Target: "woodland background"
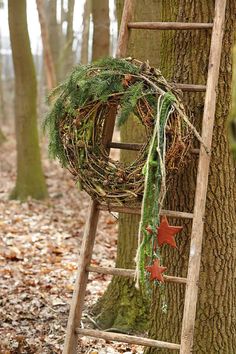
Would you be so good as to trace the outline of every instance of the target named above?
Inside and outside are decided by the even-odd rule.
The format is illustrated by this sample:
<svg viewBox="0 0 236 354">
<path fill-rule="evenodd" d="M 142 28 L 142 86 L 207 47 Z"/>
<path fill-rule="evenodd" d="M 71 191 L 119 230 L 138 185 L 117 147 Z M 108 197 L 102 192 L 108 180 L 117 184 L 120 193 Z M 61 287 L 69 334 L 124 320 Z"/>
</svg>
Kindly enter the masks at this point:
<svg viewBox="0 0 236 354">
<path fill-rule="evenodd" d="M 24 201 L 9 200 L 9 196 L 14 188 L 17 174 L 16 154 L 17 150 L 14 123 L 14 72 L 10 39 L 8 31 L 8 1 L 0 1 L 0 135 L 1 139 L 0 156 L 0 320 L 0 353 L 61 353 L 69 310 L 69 302 L 72 295 L 73 285 L 84 224 L 87 216 L 89 199 L 85 193 L 79 192 L 68 172 L 60 167 L 58 163 L 49 159 L 47 148 L 47 140 L 42 131 L 42 123 L 47 110 L 46 97 L 50 89 L 66 77 L 74 65 L 87 62 L 100 57 L 114 54 L 117 37 L 117 24 L 114 1 L 67 1 L 46 0 L 37 2 L 45 21 L 46 37 L 49 42 L 54 73 L 47 74 L 40 31 L 36 1 L 27 1 L 28 26 L 37 79 L 37 110 L 41 157 L 47 189 L 47 195 L 45 201 L 38 201 L 30 196 L 23 197 Z M 104 265 L 114 265 L 116 241 L 116 219 L 104 213 L 101 219 L 94 255 L 93 264 L 100 264 L 101 259 L 105 260 Z M 87 304 L 94 303 L 103 292 L 109 280 L 107 276 L 91 276 L 87 292 Z M 93 348 L 100 348 L 99 353 L 125 352 L 128 346 L 108 345 L 108 349 L 102 349 L 104 343 L 82 339 L 80 352 L 87 352 Z M 105 44 L 101 46 L 102 37 L 105 37 Z M 89 321 L 85 316 L 83 321 Z"/>
<path fill-rule="evenodd" d="M 88 211 L 89 197 L 83 192 L 79 192 L 71 176 L 54 161 L 49 160 L 47 149 L 48 142 L 41 128 L 47 110 L 46 97 L 50 90 L 66 77 L 74 65 L 115 54 L 119 20 L 121 16 L 123 1 L 103 0 L 0 0 L 0 221 L 0 353 L 61 353 L 62 349 L 83 231 Z M 200 280 L 200 291 L 195 334 L 195 352 L 232 354 L 236 346 L 235 321 L 235 284 L 236 254 L 235 250 L 236 198 L 236 181 L 235 164 L 229 151 L 228 136 L 225 126 L 231 107 L 232 51 L 236 18 L 236 2 L 227 1 L 226 24 L 221 67 L 211 168 L 207 201 L 206 228 Z M 147 320 L 150 303 L 137 292 L 132 281 L 113 279 L 105 293 L 111 277 L 91 274 L 86 295 L 86 306 L 82 322 L 86 326 L 118 329 L 124 332 L 148 332 L 153 337 L 179 342 L 183 304 L 184 287 L 166 286 L 166 296 L 169 306 L 167 314 L 160 312 L 158 295 L 154 292 L 151 311 L 151 321 L 148 327 Z M 149 59 L 151 64 L 161 69 L 166 78 L 172 81 L 201 84 L 206 83 L 210 37 L 210 33 L 205 31 L 200 33 L 167 31 L 163 36 L 156 32 L 137 31 L 131 36 L 128 54 L 141 60 Z M 130 215 L 121 216 L 102 213 L 92 263 L 98 265 L 133 268 L 137 236 L 138 218 Z M 188 1 L 176 0 L 136 0 L 135 19 L 142 21 L 174 21 L 211 22 L 213 17 L 214 0 L 196 0 Z M 192 211 L 197 161 L 195 157 L 187 170 L 175 180 L 166 200 L 167 206 L 173 210 Z M 165 252 L 165 261 L 171 274 L 185 276 L 188 259 L 190 225 L 186 224 L 178 246 L 179 252 Z M 143 348 L 81 338 L 79 353 L 143 353 Z M 203 110 L 203 93 L 193 95 L 185 94 L 184 99 L 199 126 Z M 121 132 L 116 131 L 115 140 L 142 141 L 142 134 L 134 129 L 132 120 Z M 26 2 L 31 51 L 26 34 Z M 122 153 L 122 159 L 127 162 L 134 155 Z M 91 311 L 92 305 L 96 303 L 95 311 L 97 318 Z M 7 32 L 9 15 L 11 37 Z M 114 157 L 119 158 L 117 151 L 112 151 Z M 144 353 L 153 354 L 156 350 L 148 350 Z M 116 261 L 116 249 L 118 245 L 118 257 Z"/>
</svg>

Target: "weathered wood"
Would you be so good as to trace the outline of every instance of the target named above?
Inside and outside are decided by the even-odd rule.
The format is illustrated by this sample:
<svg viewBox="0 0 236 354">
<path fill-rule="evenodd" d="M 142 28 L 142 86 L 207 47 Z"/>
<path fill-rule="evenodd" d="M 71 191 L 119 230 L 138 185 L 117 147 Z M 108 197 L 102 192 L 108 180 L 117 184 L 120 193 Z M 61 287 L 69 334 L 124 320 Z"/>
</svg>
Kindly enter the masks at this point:
<svg viewBox="0 0 236 354">
<path fill-rule="evenodd" d="M 137 29 L 158 30 L 188 30 L 207 29 L 212 29 L 213 25 L 212 23 L 196 23 L 176 22 L 129 22 L 128 24 L 128 28 L 133 29 Z"/>
<path fill-rule="evenodd" d="M 142 148 L 144 144 L 136 143 L 123 143 L 115 142 L 111 142 L 108 146 L 111 148 L 118 149 L 129 150 L 134 151 L 138 151 L 142 149 L 140 148 Z"/>
<path fill-rule="evenodd" d="M 90 215 L 87 221 L 82 244 L 78 270 L 77 275 L 70 311 L 67 327 L 66 337 L 64 349 L 63 354 L 76 354 L 77 338 L 75 330 L 80 324 L 81 317 L 88 277 L 88 273 L 86 267 L 90 264 L 96 232 L 99 214 L 98 204 L 96 201 L 92 201 L 90 209 Z M 109 145 L 112 139 L 115 123 L 116 118 L 117 106 L 111 104 L 109 115 L 104 124 L 103 131 L 102 141 L 107 150 L 108 155 L 110 150 Z"/>
<path fill-rule="evenodd" d="M 127 207 L 112 205 L 112 204 L 108 206 L 104 204 L 99 204 L 98 207 L 99 210 L 122 213 L 135 214 L 140 215 L 141 213 L 141 207 Z M 175 211 L 165 210 L 161 210 L 161 215 L 165 215 L 169 217 L 187 219 L 191 219 L 193 218 L 193 214 L 191 213 Z"/>
<path fill-rule="evenodd" d="M 121 23 L 119 33 L 116 56 L 117 58 L 121 58 L 126 56 L 129 34 L 128 22 L 132 20 L 132 18 L 134 10 L 134 0 L 125 0 L 124 5 Z"/>
<path fill-rule="evenodd" d="M 206 90 L 206 85 L 189 84 L 177 83 L 172 83 L 172 85 L 173 85 L 178 89 L 180 89 L 185 92 L 205 92 Z"/>
<path fill-rule="evenodd" d="M 192 349 L 198 290 L 198 283 L 201 259 L 201 255 L 203 234 L 204 218 L 207 190 L 210 159 L 209 153 L 207 155 L 205 148 L 201 145 L 200 152 L 196 188 L 194 211 L 194 216 L 191 237 L 190 253 L 188 271 L 188 281 L 186 289 L 181 339 L 181 345 L 180 354 L 189 354 Z M 216 0 L 215 5 L 215 15 L 213 28 L 209 61 L 207 85 L 204 110 L 202 128 L 202 137 L 205 144 L 210 151 L 211 148 L 212 138 L 215 114 L 216 102 L 216 91 L 218 82 L 222 45 L 225 14 L 226 0 Z"/>
<path fill-rule="evenodd" d="M 82 336 L 89 336 L 91 337 L 103 339 L 109 341 L 115 341 L 144 346 L 151 347 L 176 350 L 180 349 L 180 345 L 178 344 L 160 341 L 151 339 L 134 336 L 122 334 L 108 332 L 95 330 L 91 329 L 86 329 L 76 328 L 76 333 Z"/>
<path fill-rule="evenodd" d="M 124 150 L 137 151 L 141 150 L 143 148 L 144 144 L 138 143 L 125 143 L 115 142 L 111 142 L 107 144 L 108 149 L 109 148 L 118 149 Z M 200 150 L 201 149 L 195 148 L 194 148 L 189 151 L 193 154 L 199 154 Z M 79 142 L 78 147 L 83 147 L 86 145 L 82 142 Z M 111 119 L 113 122 L 115 121 L 111 118 Z M 113 118 L 115 118 L 114 115 Z"/>
<path fill-rule="evenodd" d="M 108 146 L 109 148 L 120 149 L 126 150 L 137 151 L 141 150 L 143 148 L 144 144 L 138 143 L 124 143 L 116 142 L 112 142 L 108 144 Z M 191 149 L 191 153 L 194 154 L 199 154 L 200 150 L 201 149 L 197 149 L 193 148 L 195 149 Z"/>
<path fill-rule="evenodd" d="M 104 148 L 105 146 L 108 154 L 110 150 L 110 146 L 109 146 L 112 139 L 115 123 L 116 120 L 117 106 L 111 106 L 110 108 L 109 115 L 105 121 L 104 124 L 103 130 L 103 134 L 102 141 L 104 145 Z"/>
<path fill-rule="evenodd" d="M 77 342 L 77 335 L 74 329 L 80 325 L 81 316 L 83 307 L 86 288 L 88 277 L 88 273 L 85 268 L 90 264 L 95 237 L 96 232 L 99 213 L 96 202 L 91 202 L 90 213 L 89 217 L 88 217 L 85 229 L 81 248 L 78 268 L 76 281 L 72 299 L 67 327 L 65 343 L 64 347 L 63 354 L 76 354 L 77 352 L 76 348 L 78 343 Z"/>
<path fill-rule="evenodd" d="M 112 275 L 122 276 L 134 278 L 135 274 L 135 270 L 129 269 L 113 268 L 109 267 L 93 266 L 87 266 L 86 269 L 89 272 L 93 272 L 101 274 Z M 173 276 L 163 275 L 165 282 L 170 282 L 182 284 L 186 284 L 187 282 L 187 278 Z"/>
<path fill-rule="evenodd" d="M 196 148 L 192 149 L 191 148 L 191 153 L 194 154 L 199 154 L 200 153 L 200 149 Z"/>
</svg>

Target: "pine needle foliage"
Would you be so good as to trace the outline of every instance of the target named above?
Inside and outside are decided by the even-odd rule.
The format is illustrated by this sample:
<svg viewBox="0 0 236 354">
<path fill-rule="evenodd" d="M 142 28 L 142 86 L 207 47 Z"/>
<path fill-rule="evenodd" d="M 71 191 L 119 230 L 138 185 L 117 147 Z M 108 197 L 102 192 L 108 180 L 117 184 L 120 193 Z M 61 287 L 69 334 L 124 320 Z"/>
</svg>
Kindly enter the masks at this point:
<svg viewBox="0 0 236 354">
<path fill-rule="evenodd" d="M 121 105 L 122 109 L 120 114 L 121 118 L 120 124 L 127 119 L 128 116 L 134 108 L 138 100 L 142 95 L 143 84 L 139 82 L 130 87 L 125 88 L 121 81 L 127 73 L 135 75 L 139 73 L 140 69 L 130 62 L 122 59 L 105 58 L 92 64 L 77 66 L 72 72 L 68 79 L 52 91 L 48 98 L 48 102 L 54 104 L 47 116 L 44 122 L 44 129 L 48 130 L 50 139 L 49 150 L 51 158 L 58 158 L 63 166 L 67 166 L 68 162 L 65 154 L 63 145 L 60 137 L 59 130 L 60 121 L 68 114 L 72 119 L 76 116 L 78 107 L 83 108 L 89 103 L 96 101 L 107 102 L 113 94 L 124 94 Z"/>
<path fill-rule="evenodd" d="M 118 119 L 118 125 L 119 127 L 126 122 L 126 121 L 131 113 L 135 111 L 135 108 L 139 99 L 142 97 L 144 90 L 144 86 L 142 82 L 137 82 L 128 88 L 124 94 L 123 97 L 121 101 L 122 111 L 121 109 L 120 115 Z M 153 110 L 155 108 L 154 104 L 153 106 Z"/>
</svg>

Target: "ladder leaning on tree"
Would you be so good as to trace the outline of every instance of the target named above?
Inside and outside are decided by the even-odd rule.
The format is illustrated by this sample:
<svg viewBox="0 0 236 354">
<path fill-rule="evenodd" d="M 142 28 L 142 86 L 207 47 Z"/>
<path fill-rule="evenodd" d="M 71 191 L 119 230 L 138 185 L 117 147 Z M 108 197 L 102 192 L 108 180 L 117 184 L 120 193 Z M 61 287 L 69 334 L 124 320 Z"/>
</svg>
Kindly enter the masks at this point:
<svg viewBox="0 0 236 354">
<path fill-rule="evenodd" d="M 191 23 L 169 22 L 131 22 L 134 9 L 134 0 L 125 0 L 118 42 L 117 57 L 125 57 L 128 43 L 130 29 L 169 30 L 189 30 L 212 29 L 212 34 L 208 68 L 207 85 L 177 84 L 184 91 L 206 91 L 202 127 L 202 143 L 200 148 L 194 206 L 193 213 L 163 210 L 161 213 L 171 217 L 192 219 L 191 243 L 187 278 L 164 276 L 166 281 L 186 284 L 186 288 L 182 326 L 181 340 L 180 344 L 165 342 L 157 340 L 90 329 L 80 329 L 80 324 L 89 272 L 93 272 L 130 277 L 134 277 L 134 270 L 121 269 L 115 268 L 95 267 L 90 265 L 100 210 L 108 210 L 106 206 L 95 201 L 91 201 L 90 212 L 84 233 L 78 270 L 69 316 L 63 354 L 76 354 L 78 337 L 81 335 L 122 342 L 158 348 L 179 350 L 181 354 L 189 354 L 192 349 L 198 291 L 198 285 L 201 257 L 205 209 L 210 159 L 210 155 L 216 106 L 216 91 L 218 83 L 224 26 L 226 0 L 215 0 L 215 14 L 213 23 Z M 115 115 L 107 120 L 103 132 L 103 144 L 108 148 L 119 148 L 135 150 L 139 149 L 138 144 L 125 144 L 112 142 L 115 119 Z M 119 212 L 140 214 L 141 210 L 110 206 L 109 210 Z"/>
</svg>

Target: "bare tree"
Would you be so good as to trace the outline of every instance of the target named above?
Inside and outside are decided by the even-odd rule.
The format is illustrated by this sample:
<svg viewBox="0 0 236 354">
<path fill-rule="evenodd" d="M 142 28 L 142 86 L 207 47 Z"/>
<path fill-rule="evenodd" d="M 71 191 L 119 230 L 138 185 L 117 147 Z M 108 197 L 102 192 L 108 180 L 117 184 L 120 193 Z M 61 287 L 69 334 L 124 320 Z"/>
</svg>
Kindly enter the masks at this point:
<svg viewBox="0 0 236 354">
<path fill-rule="evenodd" d="M 105 57 L 109 55 L 110 38 L 110 30 L 109 7 L 109 0 L 92 0 L 92 12 L 94 28 L 93 37 L 92 60 L 97 60 L 101 58 Z"/>
<path fill-rule="evenodd" d="M 52 57 L 49 38 L 47 25 L 45 17 L 44 6 L 44 1 L 42 0 L 36 0 L 39 19 L 41 30 L 41 34 L 43 46 L 44 61 L 45 63 L 46 78 L 48 90 L 50 90 L 54 87 L 56 86 L 56 76 L 55 72 L 54 63 Z"/>
<path fill-rule="evenodd" d="M 0 120 L 2 123 L 5 119 L 5 107 L 3 87 L 3 81 L 2 62 L 2 56 L 1 51 L 2 43 L 1 30 L 0 32 Z"/>
<path fill-rule="evenodd" d="M 8 0 L 9 26 L 15 78 L 15 118 L 17 149 L 17 176 L 16 185 L 11 195 L 11 198 L 23 200 L 30 196 L 36 199 L 42 199 L 47 196 L 47 192 L 45 180 L 42 169 L 37 128 L 37 116 L 36 109 L 37 87 L 35 69 L 31 49 L 27 25 L 26 8 L 26 0 L 14 1 L 16 0 Z"/>
<path fill-rule="evenodd" d="M 75 0 L 68 0 L 68 7 L 66 15 L 67 31 L 66 29 L 65 43 L 63 57 L 63 75 L 65 75 L 71 70 L 74 63 L 73 43 L 74 39 L 73 21 Z"/>
<path fill-rule="evenodd" d="M 90 24 L 91 6 L 91 0 L 85 0 L 84 6 L 83 21 L 83 30 L 82 37 L 81 56 L 81 64 L 86 64 L 88 63 L 88 59 L 89 41 L 89 34 Z"/>
<path fill-rule="evenodd" d="M 58 23 L 57 18 L 57 0 L 47 0 L 47 8 L 46 6 L 47 12 L 48 30 L 49 36 L 49 40 L 51 51 L 53 61 L 55 69 L 57 84 L 60 79 L 61 67 L 61 63 L 60 59 L 61 55 L 61 49 L 63 45 L 63 35 L 61 31 L 61 25 Z"/>
<path fill-rule="evenodd" d="M 236 21 L 236 1 L 227 1 L 226 18 L 221 61 L 212 149 L 204 228 L 204 240 L 202 253 L 200 278 L 198 284 L 199 291 L 193 350 L 194 353 L 234 353 L 236 346 L 235 317 L 235 300 L 236 296 L 235 277 L 236 261 L 235 238 L 236 203 L 236 180 L 235 167 L 231 157 L 225 126 L 232 102 L 231 97 L 232 67 L 232 51 Z M 206 83 L 211 32 L 174 31 L 171 35 L 167 32 L 163 33 L 163 45 L 159 52 L 160 58 L 160 67 L 165 77 L 172 81 L 187 83 L 191 82 Z M 150 336 L 166 341 L 179 342 L 180 337 L 185 289 L 182 285 L 173 284 L 165 286 L 165 295 L 168 306 L 168 313 L 162 313 L 160 295 L 157 288 L 153 294 L 153 304 L 151 309 Z M 182 1 L 164 0 L 162 4 L 162 20 L 183 22 L 187 19 L 191 22 L 213 22 L 215 0 L 204 0 Z M 197 156 L 192 158 L 184 172 L 173 180 L 170 186 L 166 201 L 166 208 L 170 210 L 193 210 L 197 160 Z M 191 222 L 185 221 L 182 233 L 178 240 L 178 252 L 165 248 L 162 254 L 163 264 L 168 267 L 168 274 L 183 276 L 187 273 Z M 195 118 L 195 125 L 202 120 L 204 95 L 191 93 L 185 95 L 185 103 Z M 150 354 L 159 353 L 168 354 L 174 351 L 168 350 L 147 349 L 146 353 Z"/>
</svg>

